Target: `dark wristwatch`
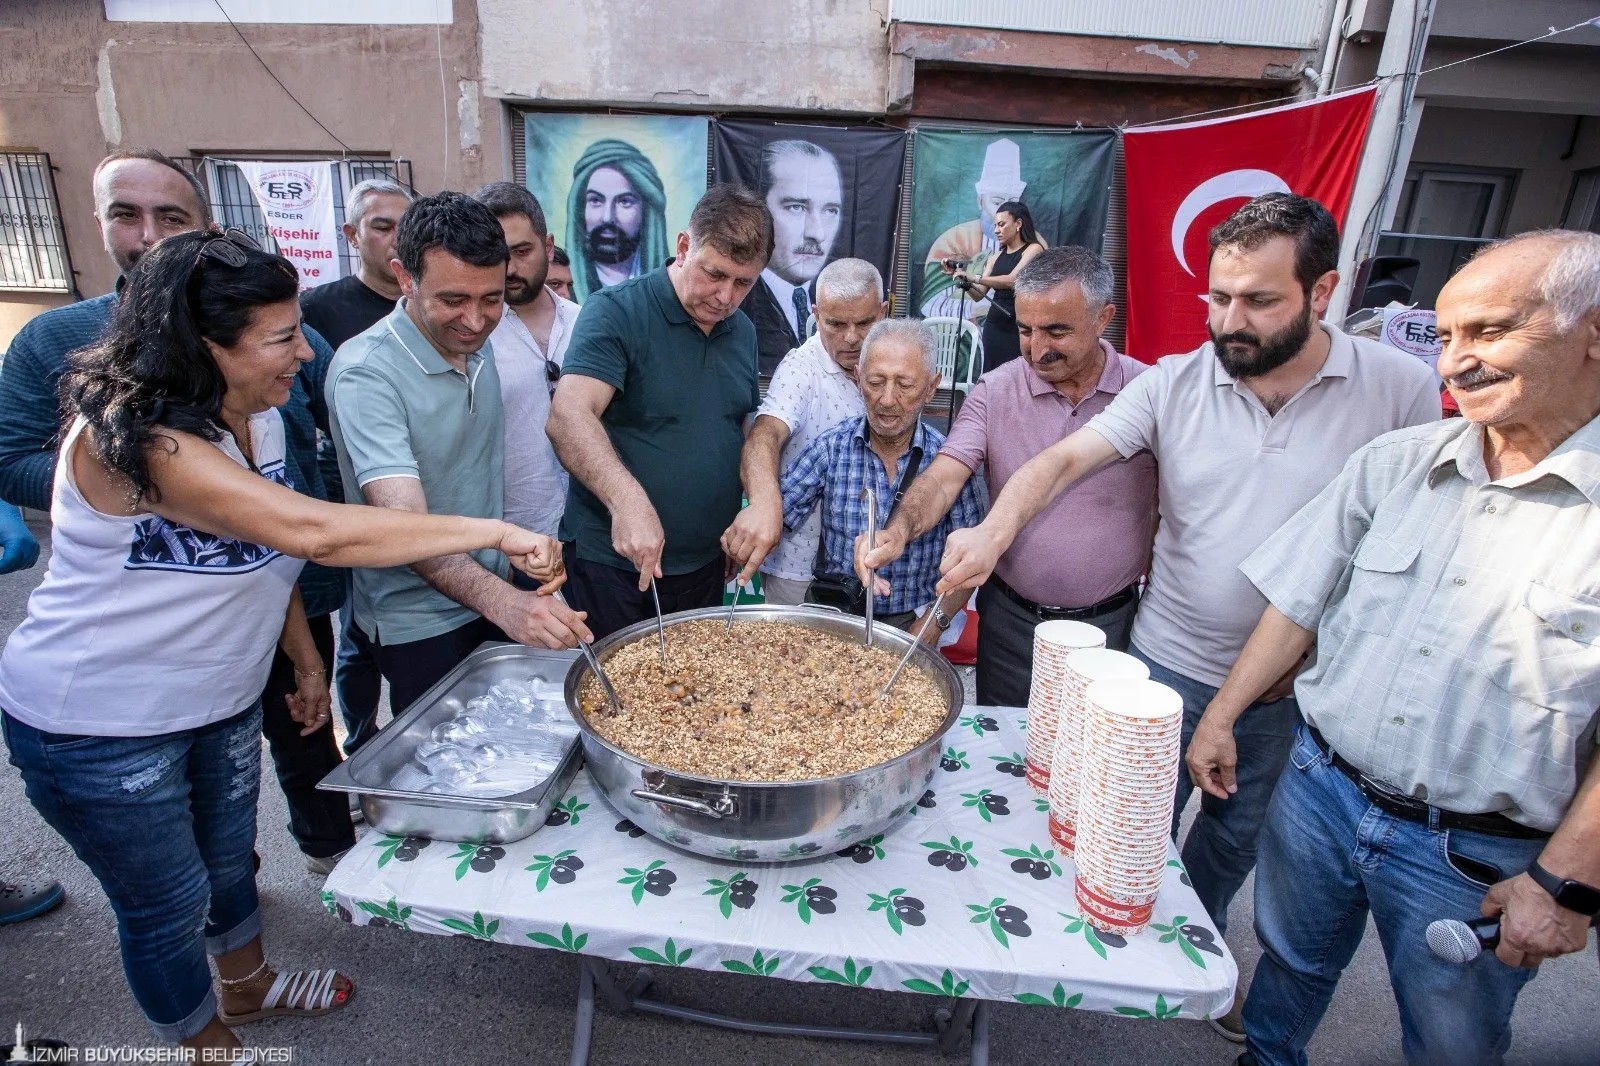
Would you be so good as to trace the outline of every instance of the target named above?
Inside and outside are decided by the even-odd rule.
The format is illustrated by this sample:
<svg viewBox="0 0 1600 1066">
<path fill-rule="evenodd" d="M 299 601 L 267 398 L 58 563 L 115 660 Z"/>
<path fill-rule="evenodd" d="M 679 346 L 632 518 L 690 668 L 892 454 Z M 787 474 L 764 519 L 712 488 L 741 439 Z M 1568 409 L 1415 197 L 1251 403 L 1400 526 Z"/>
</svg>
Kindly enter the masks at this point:
<svg viewBox="0 0 1600 1066">
<path fill-rule="evenodd" d="M 940 604 L 936 603 L 932 610 L 934 624 L 938 627 L 941 632 L 949 629 L 953 620 L 949 616 L 944 613 Z"/>
<path fill-rule="evenodd" d="M 1578 881 L 1560 879 L 1546 870 L 1536 860 L 1528 870 L 1529 876 L 1542 888 L 1549 893 L 1558 905 L 1586 917 L 1593 918 L 1600 913 L 1600 890 Z"/>
</svg>

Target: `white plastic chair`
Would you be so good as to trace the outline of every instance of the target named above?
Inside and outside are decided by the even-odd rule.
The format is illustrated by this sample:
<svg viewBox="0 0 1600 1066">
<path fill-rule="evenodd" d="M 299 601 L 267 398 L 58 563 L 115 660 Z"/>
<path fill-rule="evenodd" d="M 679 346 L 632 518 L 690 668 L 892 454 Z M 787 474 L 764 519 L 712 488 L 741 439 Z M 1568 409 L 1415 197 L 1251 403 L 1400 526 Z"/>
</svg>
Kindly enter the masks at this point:
<svg viewBox="0 0 1600 1066">
<path fill-rule="evenodd" d="M 924 324 L 932 329 L 938 339 L 937 356 L 937 367 L 943 387 L 953 389 L 965 395 L 982 375 L 983 357 L 980 331 L 973 322 L 951 316 L 936 316 L 923 319 Z M 959 381 L 957 375 L 962 336 L 966 337 L 969 354 L 965 373 Z"/>
</svg>

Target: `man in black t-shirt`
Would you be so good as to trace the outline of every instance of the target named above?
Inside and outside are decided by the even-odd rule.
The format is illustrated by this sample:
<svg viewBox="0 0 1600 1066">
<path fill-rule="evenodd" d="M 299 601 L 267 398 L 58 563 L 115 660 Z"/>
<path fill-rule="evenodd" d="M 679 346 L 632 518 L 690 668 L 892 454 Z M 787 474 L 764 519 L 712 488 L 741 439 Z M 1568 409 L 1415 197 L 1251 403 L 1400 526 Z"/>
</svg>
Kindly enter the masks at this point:
<svg viewBox="0 0 1600 1066">
<path fill-rule="evenodd" d="M 396 237 L 399 220 L 413 198 L 403 185 L 384 179 L 371 179 L 353 186 L 347 198 L 343 235 L 359 256 L 356 273 L 310 290 L 301 297 L 302 321 L 322 335 L 336 349 L 392 313 L 401 292 L 389 261 L 396 257 Z M 381 678 L 368 640 L 351 621 L 352 613 L 347 596 L 335 674 L 335 684 L 347 732 L 344 748 L 348 755 L 375 733 Z M 328 425 L 319 425 L 322 438 L 318 461 L 331 501 L 343 501 L 343 491 Z"/>
</svg>

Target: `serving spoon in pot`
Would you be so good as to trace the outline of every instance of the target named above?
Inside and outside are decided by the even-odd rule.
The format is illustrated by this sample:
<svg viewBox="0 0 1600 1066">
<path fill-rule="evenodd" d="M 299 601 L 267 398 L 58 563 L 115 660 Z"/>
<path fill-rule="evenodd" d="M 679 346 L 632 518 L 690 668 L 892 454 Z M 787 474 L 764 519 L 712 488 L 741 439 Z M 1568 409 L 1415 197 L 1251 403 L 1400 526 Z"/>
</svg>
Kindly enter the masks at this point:
<svg viewBox="0 0 1600 1066">
<path fill-rule="evenodd" d="M 916 633 L 888 680 L 878 694 L 880 698 L 888 695 L 896 681 L 921 642 L 921 637 L 925 635 L 927 626 L 933 621 L 933 609 L 939 602 L 937 597 L 924 608 L 920 631 Z"/>
<path fill-rule="evenodd" d="M 874 627 L 875 587 L 876 569 L 870 569 L 864 591 L 865 646 L 872 646 L 874 637 Z M 867 502 L 867 546 L 869 554 L 875 547 L 875 539 L 877 528 L 877 516 L 875 492 L 869 484 L 862 491 L 862 496 Z"/>
<path fill-rule="evenodd" d="M 660 656 L 663 672 L 668 669 L 666 646 L 664 631 L 664 620 L 655 579 L 651 578 L 650 589 L 654 603 L 656 615 Z"/>
<path fill-rule="evenodd" d="M 622 707 L 618 696 L 590 643 L 579 640 L 579 647 L 587 663 L 597 679 L 607 699 L 609 707 L 609 714 L 617 715 L 622 713 Z M 565 606 L 571 607 L 559 590 L 551 595 Z"/>
</svg>

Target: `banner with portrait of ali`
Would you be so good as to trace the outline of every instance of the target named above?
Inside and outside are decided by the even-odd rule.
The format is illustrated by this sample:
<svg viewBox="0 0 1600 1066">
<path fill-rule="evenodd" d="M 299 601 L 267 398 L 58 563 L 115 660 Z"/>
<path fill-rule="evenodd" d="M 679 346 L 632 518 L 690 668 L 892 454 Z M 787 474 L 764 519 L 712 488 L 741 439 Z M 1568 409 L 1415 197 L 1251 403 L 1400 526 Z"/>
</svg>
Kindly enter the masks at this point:
<svg viewBox="0 0 1600 1066">
<path fill-rule="evenodd" d="M 955 129 L 921 126 L 912 130 L 913 172 L 908 263 L 910 308 L 912 315 L 983 317 L 989 301 L 967 301 L 941 264 L 948 259 L 976 277 L 1000 251 L 994 232 L 995 210 L 1008 201 L 1021 201 L 1027 208 L 1045 246 L 1080 245 L 1099 252 L 1105 232 L 1115 147 L 1114 130 L 1073 130 Z"/>
<path fill-rule="evenodd" d="M 904 130 L 871 126 L 840 127 L 757 120 L 717 120 L 712 130 L 713 176 L 717 182 L 739 182 L 763 196 L 774 220 L 774 251 L 762 275 L 740 306 L 757 328 L 762 373 L 771 374 L 786 353 L 806 341 L 817 276 L 827 264 L 841 258 L 859 258 L 876 265 L 889 289 L 907 136 Z"/>
<path fill-rule="evenodd" d="M 686 228 L 691 212 L 706 189 L 708 119 L 702 117 L 523 112 L 525 183 L 543 207 L 550 232 L 570 259 L 574 299 L 580 302 L 597 289 L 653 271 L 673 256 L 675 235 Z"/>
</svg>

